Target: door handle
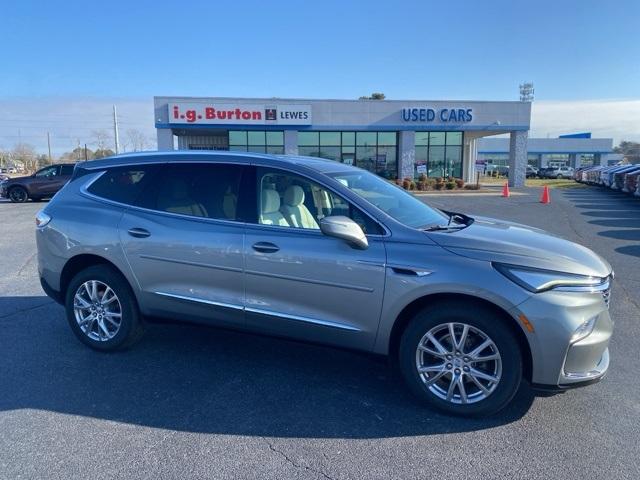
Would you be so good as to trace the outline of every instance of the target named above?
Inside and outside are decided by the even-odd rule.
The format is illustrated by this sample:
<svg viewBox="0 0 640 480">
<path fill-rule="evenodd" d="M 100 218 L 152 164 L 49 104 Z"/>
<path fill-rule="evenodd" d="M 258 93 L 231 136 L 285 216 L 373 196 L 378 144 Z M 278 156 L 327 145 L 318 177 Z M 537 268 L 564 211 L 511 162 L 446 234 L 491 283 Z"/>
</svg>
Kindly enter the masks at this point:
<svg viewBox="0 0 640 480">
<path fill-rule="evenodd" d="M 145 229 L 141 228 L 132 228 L 128 230 L 128 234 L 133 237 L 140 238 L 145 238 L 150 236 L 150 232 Z"/>
<path fill-rule="evenodd" d="M 278 251 L 279 251 L 279 247 L 276 245 L 272 243 L 268 242 L 258 242 L 254 244 L 253 243 L 252 248 L 256 251 L 264 253 L 274 253 Z"/>
</svg>

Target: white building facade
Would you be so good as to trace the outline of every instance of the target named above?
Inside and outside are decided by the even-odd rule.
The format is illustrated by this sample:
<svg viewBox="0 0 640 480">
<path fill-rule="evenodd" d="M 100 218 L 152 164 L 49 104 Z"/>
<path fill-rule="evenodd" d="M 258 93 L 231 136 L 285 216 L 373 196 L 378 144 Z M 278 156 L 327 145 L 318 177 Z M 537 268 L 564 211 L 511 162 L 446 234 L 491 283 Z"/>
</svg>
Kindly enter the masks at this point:
<svg viewBox="0 0 640 480">
<path fill-rule="evenodd" d="M 470 181 L 474 178 L 479 138 L 508 133 L 507 163 L 510 167 L 509 183 L 513 186 L 524 185 L 530 122 L 531 103 L 525 102 L 510 102 L 395 100 L 336 100 L 232 98 L 154 97 L 155 121 L 159 150 L 187 149 L 248 151 L 266 153 L 318 156 L 364 168 L 387 178 L 417 177 L 423 174 L 432 177 L 455 177 Z"/>
</svg>

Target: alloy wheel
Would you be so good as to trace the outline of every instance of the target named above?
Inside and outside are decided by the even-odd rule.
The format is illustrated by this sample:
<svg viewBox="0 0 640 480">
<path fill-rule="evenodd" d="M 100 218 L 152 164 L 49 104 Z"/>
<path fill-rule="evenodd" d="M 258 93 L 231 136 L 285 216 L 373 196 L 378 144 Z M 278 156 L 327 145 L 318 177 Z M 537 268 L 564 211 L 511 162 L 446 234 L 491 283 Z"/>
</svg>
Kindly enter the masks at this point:
<svg viewBox="0 0 640 480">
<path fill-rule="evenodd" d="M 73 303 L 75 319 L 83 333 L 92 340 L 103 342 L 111 339 L 119 332 L 122 321 L 122 307 L 120 301 L 112 288 L 99 280 L 89 280 L 80 285 L 75 294 Z"/>
<path fill-rule="evenodd" d="M 9 192 L 9 196 L 11 200 L 17 203 L 21 203 L 26 201 L 27 199 L 27 194 L 25 190 L 21 188 L 14 188 Z"/>
<path fill-rule="evenodd" d="M 500 381 L 502 370 L 502 361 L 500 353 L 494 341 L 485 333 L 476 327 L 463 323 L 446 323 L 435 326 L 423 336 L 417 346 L 415 359 L 417 371 L 422 381 L 429 391 L 441 399 L 454 404 L 470 404 L 484 400 L 495 391 Z"/>
</svg>

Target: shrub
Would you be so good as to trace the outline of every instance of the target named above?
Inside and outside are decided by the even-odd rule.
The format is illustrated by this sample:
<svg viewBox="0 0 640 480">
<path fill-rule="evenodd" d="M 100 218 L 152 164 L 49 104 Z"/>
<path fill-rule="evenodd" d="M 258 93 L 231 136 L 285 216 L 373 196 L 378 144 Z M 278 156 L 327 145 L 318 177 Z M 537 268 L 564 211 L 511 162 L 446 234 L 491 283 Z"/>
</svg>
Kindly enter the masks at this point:
<svg viewBox="0 0 640 480">
<path fill-rule="evenodd" d="M 437 182 L 434 184 L 434 188 L 437 190 L 442 190 L 444 187 L 444 182 Z"/>
<path fill-rule="evenodd" d="M 480 188 L 478 184 L 466 184 L 464 187 L 465 190 L 479 190 Z"/>
<path fill-rule="evenodd" d="M 395 184 L 399 186 L 402 186 L 403 182 L 399 179 L 397 177 L 394 181 Z"/>
<path fill-rule="evenodd" d="M 412 181 L 410 183 L 410 190 L 416 190 L 416 182 Z"/>
<path fill-rule="evenodd" d="M 427 176 L 427 175 L 423 173 L 419 175 L 418 180 L 421 182 L 426 182 L 428 177 Z"/>
<path fill-rule="evenodd" d="M 447 181 L 445 185 L 447 190 L 452 190 L 456 187 L 456 183 L 453 181 Z"/>
<path fill-rule="evenodd" d="M 459 189 L 463 188 L 465 183 L 464 180 L 460 179 L 455 179 L 456 188 L 460 188 Z"/>
</svg>

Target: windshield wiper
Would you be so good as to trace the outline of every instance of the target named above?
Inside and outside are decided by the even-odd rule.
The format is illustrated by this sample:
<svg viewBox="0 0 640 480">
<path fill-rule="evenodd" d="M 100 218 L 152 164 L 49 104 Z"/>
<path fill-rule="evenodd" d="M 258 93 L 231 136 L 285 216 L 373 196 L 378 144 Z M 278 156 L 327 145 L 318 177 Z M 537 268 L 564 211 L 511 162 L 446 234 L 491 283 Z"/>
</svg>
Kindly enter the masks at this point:
<svg viewBox="0 0 640 480">
<path fill-rule="evenodd" d="M 445 225 L 433 225 L 422 230 L 430 232 L 433 231 L 439 231 L 456 230 L 460 230 L 465 228 L 469 225 L 463 224 L 465 225 L 452 225 L 449 224 Z"/>
</svg>

